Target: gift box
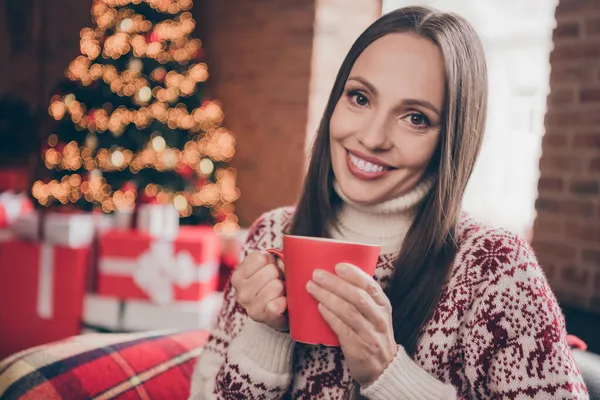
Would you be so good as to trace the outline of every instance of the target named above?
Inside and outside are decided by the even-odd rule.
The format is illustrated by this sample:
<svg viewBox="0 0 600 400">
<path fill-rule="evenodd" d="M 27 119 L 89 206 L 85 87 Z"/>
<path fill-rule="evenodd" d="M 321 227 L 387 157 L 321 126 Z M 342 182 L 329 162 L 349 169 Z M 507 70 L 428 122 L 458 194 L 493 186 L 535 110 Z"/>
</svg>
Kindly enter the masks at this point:
<svg viewBox="0 0 600 400">
<path fill-rule="evenodd" d="M 58 340 L 78 334 L 83 312 L 83 303 L 86 287 L 86 278 L 89 256 L 89 247 L 73 248 L 37 242 L 27 242 L 16 239 L 0 243 L 0 319 L 0 359 L 13 353 L 34 346 Z"/>
<path fill-rule="evenodd" d="M 177 237 L 179 229 L 179 213 L 172 204 L 154 204 L 142 204 L 138 206 L 137 225 L 137 229 L 150 235 L 157 238 L 163 238 L 171 241 Z"/>
<path fill-rule="evenodd" d="M 133 332 L 149 330 L 210 330 L 222 304 L 223 294 L 216 291 L 201 301 L 181 301 L 163 305 L 143 300 L 124 300 L 92 294 L 86 295 L 84 308 L 83 327 L 84 331 L 109 332 Z"/>
<path fill-rule="evenodd" d="M 240 229 L 234 233 L 228 234 L 220 234 L 222 252 L 221 256 L 221 260 L 219 284 L 219 291 L 224 290 L 226 284 L 229 279 L 231 274 L 240 262 L 241 253 L 248 234 L 248 229 Z"/>
<path fill-rule="evenodd" d="M 95 235 L 99 231 L 108 229 L 109 222 L 103 214 L 80 212 L 69 213 L 49 212 L 42 213 L 36 212 L 24 215 L 17 219 L 12 228 L 18 237 L 28 240 L 39 240 L 42 236 L 45 242 L 51 244 L 62 245 L 70 247 L 80 247 L 89 245 L 94 239 Z"/>
<path fill-rule="evenodd" d="M 19 194 L 9 191 L 0 194 L 0 228 L 5 228 L 12 225 L 22 216 L 33 212 L 33 205 L 28 197 L 24 193 Z"/>
<path fill-rule="evenodd" d="M 99 241 L 98 279 L 97 294 L 124 299 L 138 299 L 151 300 L 158 304 L 166 304 L 184 300 L 198 301 L 217 290 L 219 276 L 220 240 L 211 227 L 182 227 L 174 240 L 159 239 L 139 230 L 111 230 L 100 236 Z"/>
</svg>

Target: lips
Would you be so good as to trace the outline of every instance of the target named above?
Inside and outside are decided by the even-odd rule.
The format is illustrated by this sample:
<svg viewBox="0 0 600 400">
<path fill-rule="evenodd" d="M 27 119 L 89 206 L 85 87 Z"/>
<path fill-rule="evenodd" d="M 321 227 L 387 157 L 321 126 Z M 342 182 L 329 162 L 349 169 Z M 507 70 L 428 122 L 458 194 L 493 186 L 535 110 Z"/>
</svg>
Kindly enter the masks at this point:
<svg viewBox="0 0 600 400">
<path fill-rule="evenodd" d="M 394 168 L 375 158 L 366 156 L 356 152 L 347 151 L 347 162 L 348 168 L 352 175 L 362 180 L 371 180 L 380 178 L 390 173 Z"/>
</svg>

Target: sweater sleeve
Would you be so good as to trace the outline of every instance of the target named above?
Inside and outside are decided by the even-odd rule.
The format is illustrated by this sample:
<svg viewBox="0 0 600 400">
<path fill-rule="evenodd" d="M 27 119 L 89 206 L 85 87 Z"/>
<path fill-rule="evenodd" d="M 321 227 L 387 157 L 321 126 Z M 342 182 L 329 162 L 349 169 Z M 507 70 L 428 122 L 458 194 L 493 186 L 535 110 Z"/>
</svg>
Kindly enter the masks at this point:
<svg viewBox="0 0 600 400">
<path fill-rule="evenodd" d="M 492 231 L 479 236 L 465 259 L 472 274 L 480 275 L 474 291 L 474 300 L 464 328 L 464 373 L 470 389 L 468 395 L 475 398 L 588 399 L 588 392 L 567 343 L 564 316 L 540 266 L 532 250 L 527 243 L 507 233 Z"/>
<path fill-rule="evenodd" d="M 452 400 L 457 399 L 456 390 L 452 385 L 444 383 L 437 379 L 413 361 L 402 346 L 398 346 L 398 350 L 394 359 L 379 378 L 373 383 L 367 387 L 361 388 L 361 395 L 371 400 L 390 400 L 399 398 L 403 398 L 417 400 L 430 400 L 435 399 Z"/>
<path fill-rule="evenodd" d="M 190 399 L 199 400 L 219 398 L 232 400 L 245 398 L 278 399 L 286 396 L 290 386 L 294 343 L 288 334 L 276 331 L 263 324 L 252 321 L 247 316 L 244 309 L 237 304 L 235 290 L 229 281 L 224 291 L 224 302 L 204 349 L 197 362 L 192 377 Z M 278 233 L 272 230 L 279 228 L 280 221 L 274 218 L 272 212 L 264 215 L 255 222 L 251 228 L 242 253 L 242 258 L 254 251 L 262 250 L 273 245 L 271 241 L 272 235 L 281 235 L 282 230 Z"/>
</svg>

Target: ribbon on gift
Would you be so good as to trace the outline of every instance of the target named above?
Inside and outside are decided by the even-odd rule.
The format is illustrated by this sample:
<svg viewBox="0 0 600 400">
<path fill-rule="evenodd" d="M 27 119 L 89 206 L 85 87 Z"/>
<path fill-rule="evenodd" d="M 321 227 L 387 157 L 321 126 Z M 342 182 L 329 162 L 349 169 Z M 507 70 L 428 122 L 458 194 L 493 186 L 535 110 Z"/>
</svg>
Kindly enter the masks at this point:
<svg viewBox="0 0 600 400">
<path fill-rule="evenodd" d="M 53 310 L 54 294 L 53 290 L 54 276 L 54 248 L 51 244 L 42 243 L 40 246 L 39 268 L 37 301 L 37 312 L 39 317 L 43 319 L 51 319 L 53 315 Z"/>
<path fill-rule="evenodd" d="M 136 259 L 128 259 L 109 257 L 105 257 L 100 260 L 99 268 L 101 273 L 113 275 L 132 276 L 134 281 L 155 303 L 163 305 L 174 301 L 174 285 L 184 288 L 196 282 L 205 283 L 214 278 L 218 272 L 219 266 L 217 262 L 208 262 L 197 265 L 188 251 L 182 250 L 176 253 L 173 242 L 165 240 L 155 240 L 151 244 L 149 249 L 143 253 Z"/>
<path fill-rule="evenodd" d="M 33 210 L 33 207 L 27 198 L 21 194 L 15 194 L 11 192 L 7 192 L 0 194 L 0 206 L 2 217 L 0 217 L 0 226 L 10 226 L 22 215 Z"/>
</svg>

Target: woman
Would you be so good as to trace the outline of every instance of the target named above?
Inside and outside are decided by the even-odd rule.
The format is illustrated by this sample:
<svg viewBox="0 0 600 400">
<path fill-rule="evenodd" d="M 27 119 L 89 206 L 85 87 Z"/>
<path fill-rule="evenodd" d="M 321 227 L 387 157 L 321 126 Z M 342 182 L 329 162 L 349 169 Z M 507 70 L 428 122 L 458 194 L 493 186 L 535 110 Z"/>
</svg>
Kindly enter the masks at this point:
<svg viewBox="0 0 600 400">
<path fill-rule="evenodd" d="M 444 399 L 459 398 L 588 398 L 587 391 L 566 342 L 564 318 L 531 249 L 521 240 L 505 232 L 483 226 L 460 212 L 461 200 L 481 144 L 484 127 L 487 90 L 486 68 L 481 43 L 468 23 L 456 16 L 414 6 L 387 14 L 370 26 L 357 40 L 341 66 L 318 132 L 303 191 L 296 209 L 283 208 L 264 214 L 252 227 L 245 248 L 245 258 L 233 276 L 225 294 L 225 303 L 194 373 L 191 398 L 265 399 L 292 398 Z M 340 349 L 294 343 L 287 332 L 286 305 L 282 272 L 264 249 L 281 246 L 283 233 L 341 239 L 380 245 L 382 250 L 373 280 L 351 265 L 338 265 L 336 274 L 316 273 L 307 288 L 317 301 L 322 315 L 340 339 Z"/>
</svg>

